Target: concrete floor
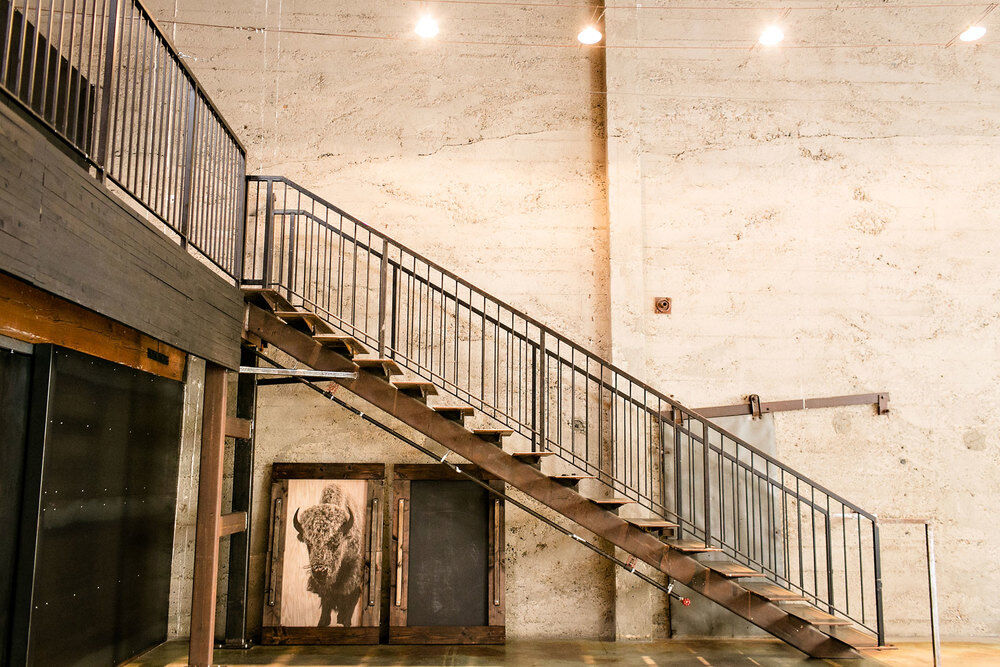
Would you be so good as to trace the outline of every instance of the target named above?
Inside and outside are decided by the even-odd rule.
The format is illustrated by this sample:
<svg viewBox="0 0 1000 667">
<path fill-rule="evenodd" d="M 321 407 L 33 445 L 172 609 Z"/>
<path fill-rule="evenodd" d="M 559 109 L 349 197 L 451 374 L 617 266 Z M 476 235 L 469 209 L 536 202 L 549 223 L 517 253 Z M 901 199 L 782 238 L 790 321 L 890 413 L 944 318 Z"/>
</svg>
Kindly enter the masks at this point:
<svg viewBox="0 0 1000 667">
<path fill-rule="evenodd" d="M 428 666 L 447 665 L 490 666 L 629 665 L 757 665 L 780 666 L 818 664 L 780 642 L 768 640 L 677 640 L 648 643 L 586 641 L 540 641 L 511 640 L 504 646 L 419 646 L 255 647 L 247 651 L 217 650 L 215 656 L 216 663 L 224 665 L 290 665 L 335 666 L 360 665 Z M 1000 643 L 947 643 L 944 648 L 943 662 L 956 665 L 1000 665 Z M 930 646 L 925 643 L 901 643 L 896 650 L 881 652 L 871 658 L 847 663 L 824 661 L 828 664 L 873 665 L 931 665 Z M 145 667 L 181 666 L 186 664 L 186 641 L 167 642 L 128 664 Z"/>
</svg>

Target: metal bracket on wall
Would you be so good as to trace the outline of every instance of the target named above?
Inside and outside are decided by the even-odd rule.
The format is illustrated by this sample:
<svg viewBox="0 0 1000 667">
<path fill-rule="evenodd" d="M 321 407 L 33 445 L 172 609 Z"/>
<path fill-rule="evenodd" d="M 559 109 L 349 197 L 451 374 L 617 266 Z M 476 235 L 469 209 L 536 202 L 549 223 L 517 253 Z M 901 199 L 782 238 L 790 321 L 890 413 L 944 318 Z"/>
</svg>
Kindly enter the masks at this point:
<svg viewBox="0 0 1000 667">
<path fill-rule="evenodd" d="M 768 413 L 810 409 L 848 406 L 857 405 L 875 405 L 878 415 L 884 415 L 888 413 L 889 393 L 875 393 L 861 394 L 767 402 L 761 402 L 759 395 L 753 393 L 747 397 L 747 403 L 699 408 L 693 411 L 704 417 L 711 418 L 746 415 L 758 418 Z"/>
</svg>

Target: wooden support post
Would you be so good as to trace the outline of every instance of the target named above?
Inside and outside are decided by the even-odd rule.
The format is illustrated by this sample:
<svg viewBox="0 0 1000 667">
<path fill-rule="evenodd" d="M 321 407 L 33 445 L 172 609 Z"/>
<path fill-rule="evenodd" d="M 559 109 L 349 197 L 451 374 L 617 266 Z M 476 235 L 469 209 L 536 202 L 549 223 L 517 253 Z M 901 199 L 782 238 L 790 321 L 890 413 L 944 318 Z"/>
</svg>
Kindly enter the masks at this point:
<svg viewBox="0 0 1000 667">
<path fill-rule="evenodd" d="M 207 667 L 212 664 L 213 657 L 220 532 L 222 520 L 221 515 L 227 393 L 225 368 L 209 363 L 206 368 L 198 498 L 189 655 L 189 664 L 198 667 Z"/>
</svg>

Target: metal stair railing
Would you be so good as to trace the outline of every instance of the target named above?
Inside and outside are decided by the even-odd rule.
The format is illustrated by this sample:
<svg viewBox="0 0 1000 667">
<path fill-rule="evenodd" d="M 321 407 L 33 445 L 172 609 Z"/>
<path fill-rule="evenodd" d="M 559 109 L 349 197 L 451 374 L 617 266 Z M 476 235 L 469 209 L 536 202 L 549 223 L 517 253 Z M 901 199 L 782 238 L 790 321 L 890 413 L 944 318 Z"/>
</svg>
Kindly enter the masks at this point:
<svg viewBox="0 0 1000 667">
<path fill-rule="evenodd" d="M 878 518 L 797 472 L 562 335 L 374 229 L 334 205 L 283 177 L 249 176 L 247 190 L 243 285 L 273 288 L 293 303 L 312 310 L 335 328 L 353 336 L 372 349 L 529 440 L 533 450 L 549 451 L 656 515 L 677 522 L 682 536 L 704 541 L 830 613 L 846 618 L 875 634 L 884 645 L 884 631 Z"/>
</svg>

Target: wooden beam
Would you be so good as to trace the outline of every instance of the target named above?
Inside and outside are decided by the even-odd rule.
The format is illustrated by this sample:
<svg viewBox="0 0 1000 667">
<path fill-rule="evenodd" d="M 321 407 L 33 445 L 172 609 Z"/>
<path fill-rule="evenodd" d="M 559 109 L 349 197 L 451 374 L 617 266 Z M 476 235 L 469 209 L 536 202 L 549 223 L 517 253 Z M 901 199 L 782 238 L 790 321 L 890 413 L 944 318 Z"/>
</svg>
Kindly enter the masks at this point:
<svg viewBox="0 0 1000 667">
<path fill-rule="evenodd" d="M 230 437 L 247 439 L 251 438 L 252 420 L 240 418 L 233 416 L 227 416 L 226 421 L 225 436 Z"/>
<path fill-rule="evenodd" d="M 183 381 L 186 359 L 186 353 L 123 324 L 6 275 L 0 272 L 0 334 L 31 343 L 51 343 L 174 380 Z"/>
<path fill-rule="evenodd" d="M 218 576 L 219 544 L 222 522 L 221 516 L 227 394 L 226 369 L 210 362 L 206 367 L 198 497 L 189 654 L 189 664 L 198 667 L 208 667 L 212 664 L 215 626 L 215 608 Z"/>
<path fill-rule="evenodd" d="M 220 520 L 220 538 L 247 530 L 247 512 L 234 512 L 221 515 Z"/>
</svg>

